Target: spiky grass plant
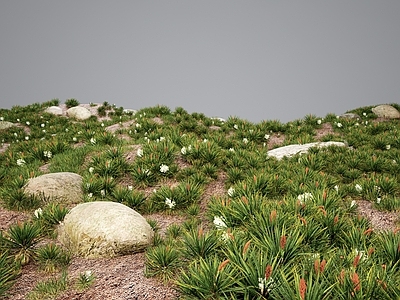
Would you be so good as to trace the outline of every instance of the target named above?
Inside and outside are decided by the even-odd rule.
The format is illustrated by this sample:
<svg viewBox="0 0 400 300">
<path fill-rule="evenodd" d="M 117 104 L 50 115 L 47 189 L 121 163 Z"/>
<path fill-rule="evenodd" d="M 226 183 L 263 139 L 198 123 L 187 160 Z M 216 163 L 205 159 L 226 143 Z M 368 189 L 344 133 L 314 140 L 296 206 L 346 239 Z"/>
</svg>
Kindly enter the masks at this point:
<svg viewBox="0 0 400 300">
<path fill-rule="evenodd" d="M 69 265 L 71 257 L 69 253 L 59 246 L 53 243 L 51 243 L 41 247 L 36 250 L 36 259 L 39 264 L 40 268 L 46 272 L 53 273 L 57 271 L 61 270 L 65 268 Z"/>
<path fill-rule="evenodd" d="M 64 270 L 59 278 L 55 276 L 47 280 L 41 281 L 37 283 L 33 290 L 28 293 L 27 298 L 29 300 L 55 299 L 64 291 L 68 288 L 68 279 L 67 274 Z"/>
<path fill-rule="evenodd" d="M 92 285 L 93 285 L 96 278 L 95 274 L 91 271 L 90 270 L 80 273 L 76 281 L 76 286 L 78 290 L 82 291 L 87 289 Z"/>
<path fill-rule="evenodd" d="M 205 259 L 211 255 L 215 255 L 214 254 L 219 243 L 219 238 L 214 231 L 205 232 L 202 227 L 197 228 L 189 230 L 184 233 L 182 240 L 184 246 L 182 250 L 183 255 L 190 260 L 193 260 L 201 258 Z"/>
<path fill-rule="evenodd" d="M 162 244 L 149 249 L 148 249 L 146 253 L 145 274 L 150 277 L 156 276 L 160 278 L 165 282 L 170 281 L 176 273 L 182 262 L 180 257 L 179 251 L 174 247 L 170 245 L 164 245 Z"/>
<path fill-rule="evenodd" d="M 7 295 L 7 291 L 12 287 L 16 279 L 20 272 L 20 271 L 18 267 L 9 256 L 9 255 L 8 251 L 2 251 L 0 255 L 0 297 L 4 297 Z M 1 238 L 1 233 L 0 236 Z"/>
<path fill-rule="evenodd" d="M 40 239 L 41 229 L 36 223 L 31 223 L 25 222 L 23 223 L 11 225 L 5 234 L 1 237 L 3 245 L 6 247 L 15 258 L 16 261 L 22 265 L 26 265 L 35 255 L 34 247 Z"/>
</svg>

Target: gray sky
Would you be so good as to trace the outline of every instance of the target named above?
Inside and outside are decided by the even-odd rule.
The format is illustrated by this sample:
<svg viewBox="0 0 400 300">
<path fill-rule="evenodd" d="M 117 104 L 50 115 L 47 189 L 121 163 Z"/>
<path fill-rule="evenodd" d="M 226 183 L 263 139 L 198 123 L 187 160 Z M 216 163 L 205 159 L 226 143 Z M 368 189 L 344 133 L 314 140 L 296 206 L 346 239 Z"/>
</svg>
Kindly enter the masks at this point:
<svg viewBox="0 0 400 300">
<path fill-rule="evenodd" d="M 286 122 L 312 114 L 323 117 L 328 113 L 339 114 L 356 107 L 385 103 L 400 103 L 400 1 L 337 0 L 327 1 L 247 1 L 221 0 L 107 1 L 97 0 L 61 1 L 1 0 L 0 5 L 0 107 L 9 108 L 13 105 L 24 105 L 59 98 L 63 104 L 67 98 L 75 98 L 82 103 L 107 101 L 123 107 L 136 109 L 162 104 L 174 109 L 180 106 L 191 112 L 202 112 L 209 116 L 235 116 L 255 122 L 276 119 Z"/>
</svg>

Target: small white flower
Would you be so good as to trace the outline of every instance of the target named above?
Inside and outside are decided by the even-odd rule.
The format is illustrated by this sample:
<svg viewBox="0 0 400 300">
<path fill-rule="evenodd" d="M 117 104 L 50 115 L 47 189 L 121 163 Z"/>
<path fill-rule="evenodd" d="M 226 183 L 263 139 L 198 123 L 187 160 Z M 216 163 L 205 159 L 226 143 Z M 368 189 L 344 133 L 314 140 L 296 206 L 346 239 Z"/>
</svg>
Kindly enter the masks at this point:
<svg viewBox="0 0 400 300">
<path fill-rule="evenodd" d="M 25 160 L 21 158 L 19 159 L 17 159 L 17 164 L 18 166 L 22 166 L 26 164 Z"/>
<path fill-rule="evenodd" d="M 88 196 L 88 198 L 92 198 L 93 197 L 93 193 L 89 193 Z"/>
<path fill-rule="evenodd" d="M 30 122 L 28 121 L 26 121 L 26 125 L 29 126 L 30 124 Z"/>
<path fill-rule="evenodd" d="M 318 118 L 317 123 L 319 126 L 322 122 L 322 120 L 320 119 L 319 120 Z"/>
<path fill-rule="evenodd" d="M 356 124 L 355 122 L 355 126 L 359 126 L 359 125 L 358 121 Z"/>
<path fill-rule="evenodd" d="M 138 157 L 142 157 L 143 155 L 143 151 L 140 147 L 138 150 L 137 148 L 137 155 Z"/>
<path fill-rule="evenodd" d="M 43 124 L 42 122 L 41 127 L 44 128 L 45 126 L 44 122 Z"/>
<path fill-rule="evenodd" d="M 100 192 L 101 196 L 104 197 L 105 195 L 105 191 L 103 188 Z"/>
<path fill-rule="evenodd" d="M 139 129 L 140 127 L 141 129 L 141 124 L 140 123 L 136 123 L 135 126 L 135 127 Z"/>
<path fill-rule="evenodd" d="M 20 120 L 21 119 L 17 118 L 17 122 L 20 122 Z"/>
<path fill-rule="evenodd" d="M 311 193 L 307 192 L 299 195 L 298 196 L 297 198 L 300 202 L 300 204 L 303 204 L 309 200 L 312 200 L 313 199 L 313 195 Z"/>
<path fill-rule="evenodd" d="M 25 136 L 25 140 L 29 140 L 29 136 Z"/>
<path fill-rule="evenodd" d="M 84 276 L 86 279 L 87 280 L 89 280 L 92 275 L 92 271 L 88 270 L 89 271 L 85 271 Z"/>
<path fill-rule="evenodd" d="M 338 128 L 341 128 L 343 126 L 342 123 L 339 122 L 336 124 Z"/>
<path fill-rule="evenodd" d="M 92 145 L 96 144 L 96 139 L 92 137 L 90 140 L 91 144 L 94 144 Z"/>
<path fill-rule="evenodd" d="M 363 112 L 363 116 L 367 116 L 367 113 L 365 112 Z"/>
<path fill-rule="evenodd" d="M 339 119 L 340 117 L 341 116 L 337 115 L 336 118 Z"/>
<path fill-rule="evenodd" d="M 235 152 L 234 148 L 229 148 L 230 153 L 231 152 Z"/>
<path fill-rule="evenodd" d="M 270 137 L 270 135 L 269 134 L 265 134 L 264 137 L 264 139 L 268 140 Z"/>
<path fill-rule="evenodd" d="M 236 124 L 234 124 L 233 128 L 237 130 L 238 129 L 238 125 Z"/>
<path fill-rule="evenodd" d="M 4 121 L 4 117 L 0 117 L 0 121 Z"/>
<path fill-rule="evenodd" d="M 243 143 L 247 144 L 249 142 L 247 138 L 243 138 Z"/>
<path fill-rule="evenodd" d="M 187 148 L 186 147 L 182 147 L 181 149 L 181 153 L 182 155 L 186 155 L 187 153 Z"/>
<path fill-rule="evenodd" d="M 368 123 L 368 121 L 365 121 L 365 125 L 369 124 Z"/>
<path fill-rule="evenodd" d="M 176 204 L 176 203 L 175 201 L 168 198 L 166 198 L 165 203 L 168 207 L 172 209 Z"/>
<path fill-rule="evenodd" d="M 355 186 L 356 191 L 360 193 L 362 190 L 362 189 L 361 185 L 357 184 Z"/>
<path fill-rule="evenodd" d="M 235 192 L 235 189 L 232 187 L 230 187 L 227 192 L 230 197 L 234 197 L 233 196 Z"/>
<path fill-rule="evenodd" d="M 73 137 L 73 141 L 76 142 L 77 140 L 77 138 L 75 137 Z"/>
<path fill-rule="evenodd" d="M 381 197 L 377 197 L 377 199 L 376 203 L 379 204 L 380 204 L 381 200 Z"/>
<path fill-rule="evenodd" d="M 387 144 L 389 145 L 386 145 L 386 150 L 390 150 L 391 146 L 392 145 Z"/>
<path fill-rule="evenodd" d="M 207 143 L 208 141 L 209 140 L 205 139 L 204 138 L 203 143 Z"/>
<path fill-rule="evenodd" d="M 44 211 L 40 208 L 36 209 L 34 212 L 34 216 L 38 219 L 42 216 L 43 212 Z"/>
<path fill-rule="evenodd" d="M 339 186 L 337 185 L 335 185 L 334 188 L 337 193 L 338 193 L 339 189 Z"/>
<path fill-rule="evenodd" d="M 365 252 L 365 251 L 360 250 L 360 251 L 357 249 L 356 249 L 352 252 L 356 255 L 354 256 L 358 256 L 360 257 L 360 261 L 364 261 L 368 259 L 368 255 Z"/>
<path fill-rule="evenodd" d="M 133 190 L 133 186 L 131 185 L 129 185 L 128 188 L 128 190 L 132 191 Z"/>
<path fill-rule="evenodd" d="M 65 132 L 68 132 L 70 130 L 67 128 L 66 127 Z"/>
<path fill-rule="evenodd" d="M 89 167 L 89 172 L 92 173 L 94 172 L 94 167 Z"/>
<path fill-rule="evenodd" d="M 161 136 L 159 139 L 160 142 L 165 140 L 165 137 Z"/>
<path fill-rule="evenodd" d="M 15 132 L 14 135 L 16 137 L 19 135 Z"/>
<path fill-rule="evenodd" d="M 163 173 L 167 173 L 169 171 L 169 167 L 167 165 L 163 164 L 161 164 L 160 168 L 160 172 Z"/>
<path fill-rule="evenodd" d="M 350 205 L 350 208 L 352 208 L 356 205 L 356 201 L 354 200 L 353 200 Z"/>
<path fill-rule="evenodd" d="M 46 133 L 46 130 L 44 129 L 41 131 L 44 133 Z"/>
<path fill-rule="evenodd" d="M 104 123 L 101 123 L 101 127 L 104 127 Z"/>
<path fill-rule="evenodd" d="M 214 216 L 214 218 L 213 222 L 216 227 L 218 230 L 222 229 L 227 228 L 227 225 L 226 225 L 222 216 Z"/>
<path fill-rule="evenodd" d="M 50 159 L 52 156 L 52 152 L 50 151 L 44 151 L 43 154 L 44 156 Z"/>
<path fill-rule="evenodd" d="M 79 130 L 77 134 L 79 135 L 82 134 L 81 130 L 80 132 Z"/>
</svg>

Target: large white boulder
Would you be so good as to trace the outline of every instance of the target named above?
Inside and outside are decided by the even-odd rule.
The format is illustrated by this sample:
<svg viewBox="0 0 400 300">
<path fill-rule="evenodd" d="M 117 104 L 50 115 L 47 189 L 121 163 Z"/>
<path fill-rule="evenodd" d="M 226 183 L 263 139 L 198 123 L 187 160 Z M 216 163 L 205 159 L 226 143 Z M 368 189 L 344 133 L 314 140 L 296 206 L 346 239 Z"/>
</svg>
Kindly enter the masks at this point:
<svg viewBox="0 0 400 300">
<path fill-rule="evenodd" d="M 373 108 L 372 107 L 372 112 L 378 116 L 379 117 L 393 119 L 399 119 L 400 117 L 400 113 L 397 109 L 390 105 L 380 105 Z"/>
<path fill-rule="evenodd" d="M 299 154 L 307 153 L 310 147 L 318 147 L 339 146 L 346 146 L 346 144 L 342 142 L 339 142 L 329 141 L 327 142 L 316 142 L 304 144 L 297 144 L 289 145 L 273 149 L 267 152 L 267 155 L 270 156 L 277 158 L 279 160 L 286 156 L 290 157 Z"/>
<path fill-rule="evenodd" d="M 79 120 L 85 120 L 91 117 L 91 112 L 87 108 L 79 106 L 75 106 L 77 107 L 72 107 L 67 110 L 66 112 L 67 116 L 75 118 Z"/>
<path fill-rule="evenodd" d="M 62 108 L 61 108 L 57 106 L 50 106 L 45 109 L 45 112 L 48 113 L 56 115 L 62 115 L 63 113 Z"/>
<path fill-rule="evenodd" d="M 82 183 L 82 178 L 79 174 L 68 172 L 60 172 L 56 173 L 52 173 L 46 174 L 33 178 L 29 179 L 27 183 L 24 187 L 24 192 L 28 194 L 39 196 L 44 196 L 52 201 L 65 204 L 78 203 L 82 202 L 83 198 Z"/>
<path fill-rule="evenodd" d="M 113 257 L 143 251 L 148 245 L 152 243 L 154 232 L 144 217 L 132 209 L 120 203 L 104 201 L 90 202 L 80 204 L 73 208 L 66 216 L 63 222 L 59 227 L 59 240 L 76 255 L 89 258 L 108 257 Z"/>
</svg>

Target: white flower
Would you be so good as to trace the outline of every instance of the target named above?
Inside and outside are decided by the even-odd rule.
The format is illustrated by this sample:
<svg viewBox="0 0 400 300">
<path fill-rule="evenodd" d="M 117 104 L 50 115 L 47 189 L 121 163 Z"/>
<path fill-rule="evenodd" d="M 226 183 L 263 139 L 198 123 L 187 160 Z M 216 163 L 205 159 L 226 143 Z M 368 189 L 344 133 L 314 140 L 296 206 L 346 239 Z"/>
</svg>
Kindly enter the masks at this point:
<svg viewBox="0 0 400 300">
<path fill-rule="evenodd" d="M 50 158 L 52 157 L 52 152 L 50 151 L 44 151 L 43 154 L 45 157 Z"/>
<path fill-rule="evenodd" d="M 368 259 L 368 255 L 364 252 L 366 251 L 360 251 L 357 249 L 356 249 L 352 252 L 356 255 L 354 256 L 359 256 L 360 260 L 360 261 L 364 261 Z"/>
<path fill-rule="evenodd" d="M 342 123 L 339 122 L 336 124 L 338 128 L 341 128 L 343 126 Z"/>
<path fill-rule="evenodd" d="M 266 134 L 264 135 L 264 139 L 268 140 L 270 137 L 270 135 Z"/>
<path fill-rule="evenodd" d="M 176 202 L 168 198 L 166 198 L 165 203 L 168 207 L 172 209 L 176 204 Z"/>
<path fill-rule="evenodd" d="M 362 189 L 361 185 L 357 184 L 355 186 L 356 191 L 360 193 L 362 190 Z"/>
<path fill-rule="evenodd" d="M 28 125 L 29 127 L 30 123 L 29 121 L 28 121 L 26 121 L 26 125 Z"/>
<path fill-rule="evenodd" d="M 89 271 L 85 271 L 84 274 L 83 274 L 87 281 L 88 280 L 90 279 L 92 275 L 92 271 L 88 270 Z"/>
<path fill-rule="evenodd" d="M 17 118 L 17 122 L 20 122 L 20 120 L 21 119 Z"/>
<path fill-rule="evenodd" d="M 213 222 L 216 227 L 218 230 L 222 229 L 227 228 L 227 226 L 224 221 L 222 216 L 214 216 L 214 218 Z"/>
<path fill-rule="evenodd" d="M 4 121 L 4 117 L 0 117 L 0 121 Z"/>
<path fill-rule="evenodd" d="M 365 125 L 369 124 L 368 123 L 368 121 L 365 121 Z"/>
<path fill-rule="evenodd" d="M 222 242 L 227 242 L 230 238 L 229 234 L 225 231 L 221 234 L 220 239 Z"/>
<path fill-rule="evenodd" d="M 209 140 L 205 139 L 204 138 L 203 143 L 207 143 L 208 141 Z"/>
<path fill-rule="evenodd" d="M 356 124 L 355 122 L 355 126 L 359 126 L 359 125 L 358 121 Z"/>
<path fill-rule="evenodd" d="M 187 148 L 186 147 L 182 147 L 181 150 L 182 155 L 186 155 L 187 153 Z"/>
<path fill-rule="evenodd" d="M 169 171 L 169 167 L 167 165 L 163 164 L 161 164 L 160 168 L 160 172 L 163 173 L 167 173 Z"/>
<path fill-rule="evenodd" d="M 247 144 L 249 142 L 247 138 L 243 138 L 243 143 Z"/>
<path fill-rule="evenodd" d="M 165 136 L 164 138 L 163 136 L 159 138 L 159 140 L 160 142 L 165 140 Z"/>
<path fill-rule="evenodd" d="M 367 113 L 365 112 L 363 112 L 363 116 L 367 116 Z"/>
<path fill-rule="evenodd" d="M 318 118 L 317 123 L 319 126 L 322 122 L 322 120 L 320 119 L 319 120 Z"/>
<path fill-rule="evenodd" d="M 128 188 L 128 190 L 132 191 L 133 190 L 133 186 L 129 185 Z"/>
<path fill-rule="evenodd" d="M 92 173 L 93 173 L 94 169 L 94 167 L 89 167 L 89 172 Z"/>
<path fill-rule="evenodd" d="M 238 125 L 236 124 L 234 124 L 233 128 L 237 130 L 238 129 Z"/>
<path fill-rule="evenodd" d="M 303 204 L 309 200 L 312 200 L 313 199 L 313 195 L 311 193 L 307 192 L 299 195 L 298 196 L 297 198 L 300 202 L 300 204 Z"/>
<path fill-rule="evenodd" d="M 75 137 L 73 137 L 73 141 L 76 142 L 77 140 L 77 138 Z"/>
<path fill-rule="evenodd" d="M 386 144 L 386 150 L 389 150 L 391 147 L 392 146 L 388 144 L 387 146 Z"/>
<path fill-rule="evenodd" d="M 137 148 L 137 156 L 142 157 L 143 155 L 143 151 L 140 147 L 138 150 Z"/>
<path fill-rule="evenodd" d="M 230 153 L 231 152 L 235 152 L 234 148 L 229 148 Z"/>
<path fill-rule="evenodd" d="M 380 196 L 379 198 L 378 196 L 376 203 L 379 204 L 380 204 L 381 200 Z"/>
<path fill-rule="evenodd" d="M 25 136 L 25 140 L 29 140 L 29 136 Z"/>
<path fill-rule="evenodd" d="M 44 211 L 40 208 L 36 209 L 34 212 L 34 216 L 38 219 L 42 216 L 43 212 Z"/>
<path fill-rule="evenodd" d="M 104 127 L 104 123 L 101 123 L 101 126 Z"/>
<path fill-rule="evenodd" d="M 337 185 L 335 185 L 334 188 L 338 194 L 339 188 L 339 186 Z"/>
<path fill-rule="evenodd" d="M 140 123 L 136 123 L 135 126 L 135 127 L 139 129 L 140 127 L 141 129 L 141 124 Z"/>
<path fill-rule="evenodd" d="M 233 187 L 230 187 L 227 192 L 230 197 L 233 197 L 235 190 Z"/>
<path fill-rule="evenodd" d="M 15 132 L 14 135 L 16 137 L 19 135 Z"/>
<path fill-rule="evenodd" d="M 354 200 L 353 200 L 350 205 L 350 208 L 352 208 L 356 205 L 356 201 Z"/>
<path fill-rule="evenodd" d="M 44 128 L 45 126 L 44 122 L 43 124 L 42 122 L 41 127 Z"/>
<path fill-rule="evenodd" d="M 101 192 L 100 192 L 102 197 L 106 196 L 105 195 L 105 190 L 103 189 L 102 188 Z"/>
<path fill-rule="evenodd" d="M 68 132 L 69 130 L 70 129 L 66 128 L 65 131 Z"/>
<path fill-rule="evenodd" d="M 46 133 L 46 130 L 44 129 L 41 131 L 44 133 Z"/>
<path fill-rule="evenodd" d="M 21 158 L 19 159 L 17 159 L 17 164 L 18 166 L 22 166 L 26 164 L 25 160 Z"/>
<path fill-rule="evenodd" d="M 89 193 L 88 196 L 88 198 L 92 198 L 93 194 L 94 193 Z"/>
<path fill-rule="evenodd" d="M 91 144 L 94 144 L 92 145 L 96 144 L 96 139 L 92 137 L 90 140 Z"/>
</svg>

